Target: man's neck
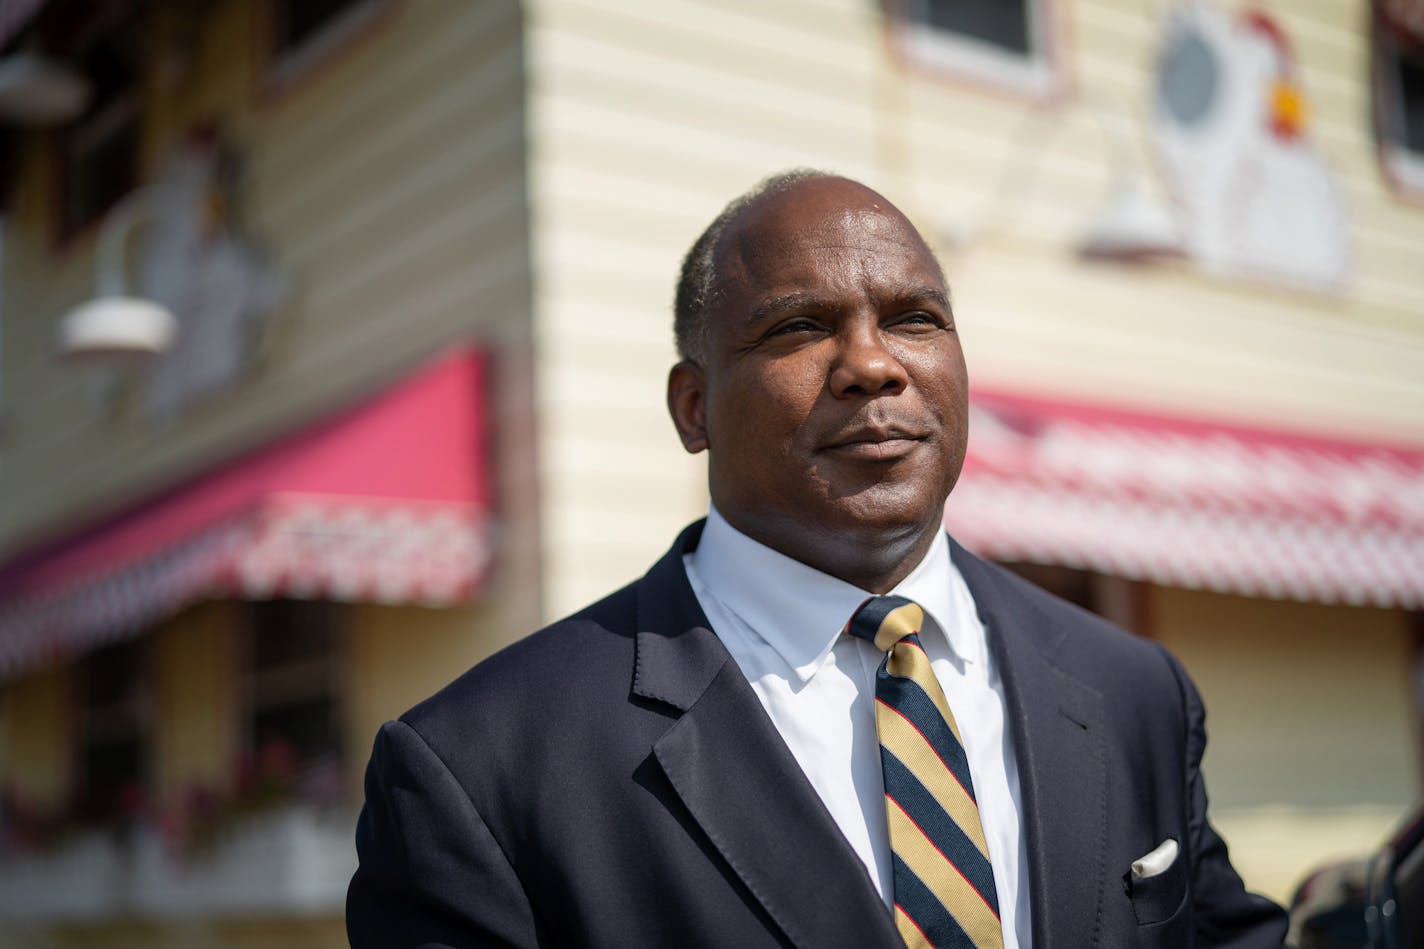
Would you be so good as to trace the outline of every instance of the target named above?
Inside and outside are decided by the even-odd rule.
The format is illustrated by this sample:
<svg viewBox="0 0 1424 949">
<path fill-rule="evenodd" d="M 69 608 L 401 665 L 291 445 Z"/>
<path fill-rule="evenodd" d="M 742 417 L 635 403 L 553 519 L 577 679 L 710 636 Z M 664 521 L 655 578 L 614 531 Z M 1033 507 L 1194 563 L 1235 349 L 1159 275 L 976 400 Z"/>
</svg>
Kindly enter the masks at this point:
<svg viewBox="0 0 1424 949">
<path fill-rule="evenodd" d="M 728 516 L 719 510 L 719 515 L 738 531 L 761 544 L 821 572 L 874 594 L 886 594 L 912 573 L 924 558 L 942 527 L 938 522 L 893 530 L 861 531 L 835 531 L 784 524 L 774 517 L 741 518 Z"/>
</svg>

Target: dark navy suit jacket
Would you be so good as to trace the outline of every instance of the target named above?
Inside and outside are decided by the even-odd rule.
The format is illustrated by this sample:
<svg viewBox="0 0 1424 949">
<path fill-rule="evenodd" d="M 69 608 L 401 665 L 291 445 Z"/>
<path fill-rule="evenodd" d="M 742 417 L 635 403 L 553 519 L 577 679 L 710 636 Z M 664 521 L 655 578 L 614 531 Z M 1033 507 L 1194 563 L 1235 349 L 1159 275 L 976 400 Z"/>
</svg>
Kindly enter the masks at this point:
<svg viewBox="0 0 1424 949">
<path fill-rule="evenodd" d="M 348 893 L 347 926 L 352 946 L 671 947 L 902 947 L 887 908 L 729 654 L 709 627 L 686 577 L 681 557 L 701 536 L 696 523 L 646 577 L 493 656 L 380 732 L 370 761 L 356 843 L 361 861 Z M 1246 893 L 1206 815 L 1206 796 L 1198 766 L 1205 743 L 1201 700 L 1169 653 L 1060 601 L 952 544 L 952 556 L 972 592 L 1003 678 L 1021 785 L 1035 947 L 1281 946 L 1287 924 L 1279 907 Z M 1182 852 L 1166 873 L 1133 884 L 1129 865 L 1171 836 Z"/>
</svg>

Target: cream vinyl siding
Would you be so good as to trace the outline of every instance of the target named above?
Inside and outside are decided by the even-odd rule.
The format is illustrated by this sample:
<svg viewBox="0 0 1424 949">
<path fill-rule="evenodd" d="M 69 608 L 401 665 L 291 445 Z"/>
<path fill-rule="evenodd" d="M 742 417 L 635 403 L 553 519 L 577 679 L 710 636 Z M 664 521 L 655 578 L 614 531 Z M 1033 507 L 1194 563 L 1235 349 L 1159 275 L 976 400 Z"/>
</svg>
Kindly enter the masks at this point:
<svg viewBox="0 0 1424 949">
<path fill-rule="evenodd" d="M 49 247 L 47 171 L 33 154 L 8 235 L 3 398 L 12 423 L 1 474 L 6 502 L 0 506 L 0 549 L 121 506 L 342 406 L 403 374 L 454 340 L 481 340 L 514 365 L 529 363 L 529 283 L 521 15 L 516 2 L 393 0 L 366 30 L 281 93 L 263 92 L 256 5 L 228 0 L 204 17 L 187 79 L 177 85 L 151 80 L 147 151 L 153 156 L 195 122 L 215 116 L 245 162 L 243 222 L 288 282 L 287 302 L 266 333 L 257 368 L 232 389 L 187 409 L 171 428 L 150 423 L 134 410 L 112 418 L 93 406 L 86 371 L 57 363 L 52 353 L 56 319 L 93 291 L 92 233 L 59 253 Z M 529 383 L 518 376 L 494 393 L 494 416 L 528 419 Z M 531 439 L 521 428 L 522 445 L 491 455 L 527 480 Z"/>
<path fill-rule="evenodd" d="M 1348 206 L 1354 273 L 1341 294 L 1319 294 L 1210 276 L 1187 262 L 1148 269 L 1080 262 L 1072 248 L 1108 191 L 1110 147 L 1093 113 L 1102 104 L 1125 115 L 1142 184 L 1165 199 L 1149 127 L 1161 31 L 1153 3 L 1061 0 L 1052 4 L 1066 88 L 1059 100 L 1040 104 L 904 63 L 895 52 L 878 3 L 838 0 L 821 2 L 538 0 L 527 4 L 536 317 L 547 615 L 571 610 L 638 573 L 705 504 L 702 460 L 683 455 L 664 408 L 673 285 L 681 254 L 726 199 L 772 171 L 805 164 L 862 177 L 904 208 L 939 248 L 949 274 L 973 384 L 1146 407 L 1161 412 L 1417 445 L 1424 436 L 1424 210 L 1398 201 L 1379 176 L 1371 133 L 1364 9 L 1343 0 L 1272 7 L 1298 55 L 1309 112 L 1308 133 L 1331 167 Z M 1007 165 L 1018 170 L 1003 193 L 991 199 Z M 960 247 L 947 238 L 968 229 L 973 237 Z M 1230 15 L 1244 5 L 1221 0 Z"/>
<path fill-rule="evenodd" d="M 1407 613 L 1372 608 L 1310 605 L 1153 587 L 1147 590 L 1157 638 L 1180 658 L 1197 684 L 1207 710 L 1208 747 L 1203 766 L 1211 802 L 1211 819 L 1229 842 L 1234 865 L 1251 887 L 1286 902 L 1309 868 L 1327 861 L 1358 857 L 1382 843 L 1417 802 L 1418 774 L 1417 708 L 1412 695 L 1411 672 L 1416 666 Z"/>
<path fill-rule="evenodd" d="M 220 793 L 234 786 L 234 772 L 243 750 L 239 717 L 242 700 L 236 674 L 245 667 L 246 637 L 239 608 L 230 602 L 211 602 L 186 610 L 162 624 L 152 635 L 150 669 L 153 719 L 146 736 L 150 745 L 150 789 L 162 806 L 183 808 L 186 796 L 199 789 Z"/>
<path fill-rule="evenodd" d="M 26 805 L 37 810 L 42 818 L 53 817 L 55 803 L 66 800 L 74 777 L 75 759 L 73 739 L 76 725 L 73 710 L 73 668 L 40 669 L 7 684 L 0 696 L 0 778 Z"/>
</svg>

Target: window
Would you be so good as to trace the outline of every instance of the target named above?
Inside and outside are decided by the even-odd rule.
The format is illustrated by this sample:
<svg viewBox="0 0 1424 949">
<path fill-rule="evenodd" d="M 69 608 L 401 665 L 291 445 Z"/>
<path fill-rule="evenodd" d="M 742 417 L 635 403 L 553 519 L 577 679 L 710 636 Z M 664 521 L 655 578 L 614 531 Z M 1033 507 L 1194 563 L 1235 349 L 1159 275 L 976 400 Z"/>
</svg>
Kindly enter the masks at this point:
<svg viewBox="0 0 1424 949">
<path fill-rule="evenodd" d="M 1059 72 L 1049 0 L 891 0 L 890 10 L 900 49 L 912 62 L 1036 97 L 1052 96 L 1059 88 Z"/>
<path fill-rule="evenodd" d="M 148 768 L 146 734 L 149 717 L 149 674 L 146 639 L 138 639 L 107 647 L 89 656 L 78 665 L 76 687 L 79 760 L 77 771 L 78 785 L 74 805 L 74 816 L 85 823 L 109 823 L 138 814 L 146 804 Z"/>
<path fill-rule="evenodd" d="M 84 114 L 62 133 L 57 145 L 62 197 L 59 206 L 59 232 L 64 239 L 102 217 L 106 211 L 137 185 L 139 172 L 140 122 L 138 68 L 140 45 L 133 20 L 119 20 L 98 29 L 75 56 L 92 87 L 92 98 Z"/>
<path fill-rule="evenodd" d="M 272 63 L 271 82 L 279 88 L 299 79 L 365 29 L 391 0 L 270 0 L 268 18 L 269 51 Z"/>
<path fill-rule="evenodd" d="M 1409 14 L 1409 5 L 1395 0 L 1376 0 L 1372 15 L 1373 87 L 1377 141 L 1386 175 L 1400 188 L 1424 195 L 1424 17 Z"/>
<path fill-rule="evenodd" d="M 250 763 L 245 778 L 258 790 L 293 794 L 306 799 L 330 798 L 341 792 L 342 723 L 336 643 L 341 607 L 326 601 L 275 600 L 250 603 L 247 747 Z"/>
</svg>

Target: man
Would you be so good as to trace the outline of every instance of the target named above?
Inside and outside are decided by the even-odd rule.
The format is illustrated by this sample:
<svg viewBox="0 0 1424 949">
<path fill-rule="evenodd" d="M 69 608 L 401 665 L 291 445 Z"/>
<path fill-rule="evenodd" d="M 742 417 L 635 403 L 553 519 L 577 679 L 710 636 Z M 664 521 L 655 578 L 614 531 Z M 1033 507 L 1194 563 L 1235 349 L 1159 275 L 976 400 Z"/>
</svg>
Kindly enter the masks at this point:
<svg viewBox="0 0 1424 949">
<path fill-rule="evenodd" d="M 941 528 L 942 508 L 962 466 L 966 443 L 967 377 L 942 272 L 919 233 L 884 197 L 848 179 L 803 172 L 776 177 L 730 205 L 687 254 L 677 298 L 677 336 L 683 360 L 670 372 L 667 404 L 686 449 L 708 452 L 711 508 L 641 580 L 487 660 L 378 735 L 357 839 L 361 862 L 348 894 L 348 931 L 354 946 L 735 946 L 1281 946 L 1286 924 L 1280 909 L 1245 892 L 1204 812 L 1202 706 L 1188 678 L 1166 652 L 1061 602 L 956 547 Z"/>
</svg>

